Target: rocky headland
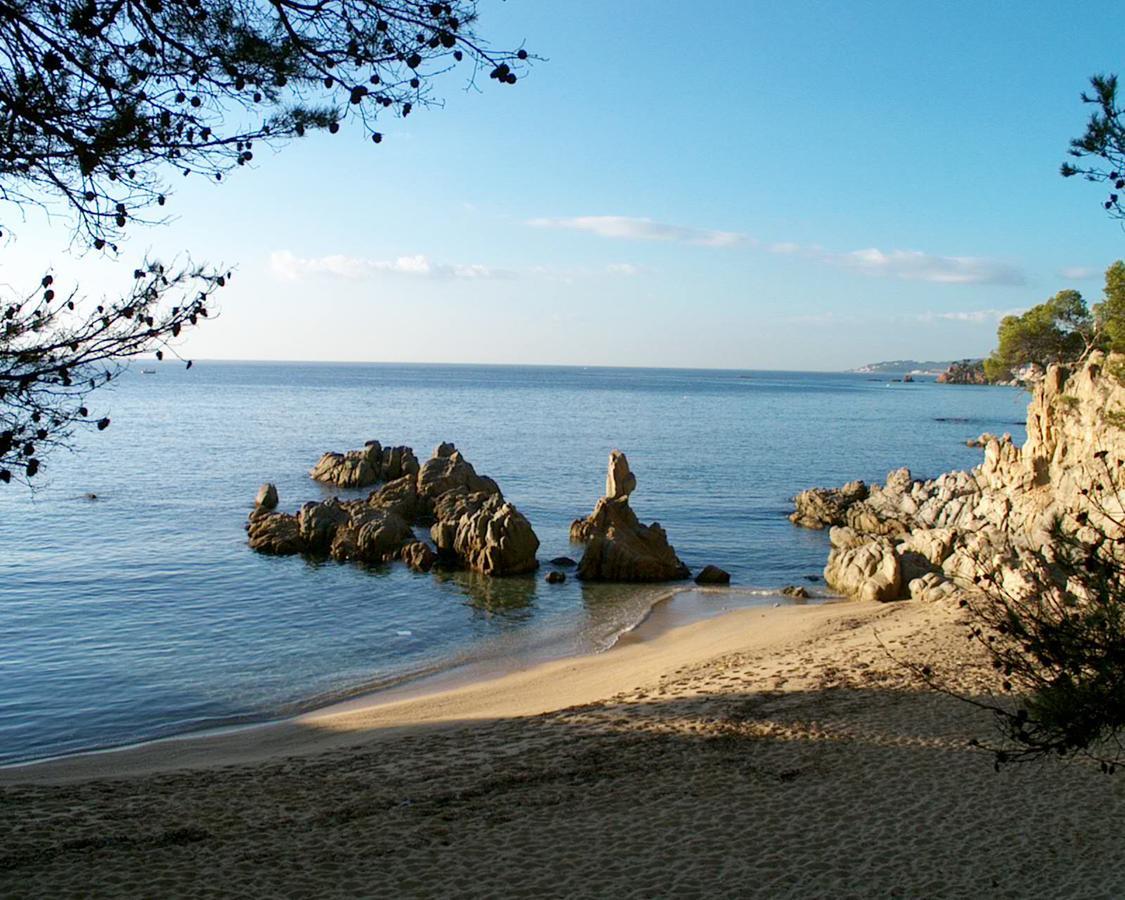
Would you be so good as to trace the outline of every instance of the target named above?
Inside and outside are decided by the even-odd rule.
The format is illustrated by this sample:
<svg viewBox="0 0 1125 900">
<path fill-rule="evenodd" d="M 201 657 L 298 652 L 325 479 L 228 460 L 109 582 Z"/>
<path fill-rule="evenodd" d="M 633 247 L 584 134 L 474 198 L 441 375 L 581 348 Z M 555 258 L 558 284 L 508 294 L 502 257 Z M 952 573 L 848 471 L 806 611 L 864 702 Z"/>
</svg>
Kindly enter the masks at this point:
<svg viewBox="0 0 1125 900">
<path fill-rule="evenodd" d="M 929 481 L 915 479 L 907 468 L 891 472 L 883 485 L 869 486 L 858 480 L 836 489 L 813 488 L 797 495 L 790 520 L 803 527 L 830 528 L 831 549 L 823 577 L 831 588 L 856 599 L 886 601 L 908 599 L 931 601 L 953 597 L 972 588 L 973 578 L 985 568 L 999 572 L 1014 589 L 1020 583 L 1019 560 L 1022 550 L 1042 548 L 1049 540 L 1051 526 L 1057 519 L 1083 539 L 1097 540 L 1097 534 L 1087 523 L 1097 521 L 1099 507 L 1119 517 L 1123 507 L 1112 485 L 1119 483 L 1125 452 L 1125 433 L 1107 422 L 1106 412 L 1125 408 L 1125 389 L 1113 372 L 1123 361 L 1096 353 L 1075 370 L 1053 365 L 1033 392 L 1027 415 L 1027 442 L 1018 448 L 1008 436 L 983 435 L 984 460 L 976 469 L 948 473 Z"/>
<path fill-rule="evenodd" d="M 584 519 L 574 520 L 570 529 L 571 542 L 586 544 L 577 572 L 578 579 L 594 581 L 637 582 L 657 582 L 679 580 L 689 577 L 690 572 L 669 543 L 665 532 L 658 522 L 646 526 L 640 522 L 629 504 L 629 498 L 638 483 L 623 452 L 615 450 L 610 453 L 604 496 L 598 500 L 592 513 Z"/>
<path fill-rule="evenodd" d="M 338 498 L 305 503 L 295 515 L 276 511 L 278 499 L 274 485 L 263 485 L 248 524 L 250 548 L 260 552 L 281 555 L 304 554 L 371 563 L 400 561 L 419 571 L 429 571 L 437 562 L 497 577 L 536 570 L 539 541 L 527 519 L 503 495 L 495 481 L 479 474 L 450 442 L 437 446 L 431 459 L 420 465 L 409 447 L 384 448 L 372 440 L 363 450 L 342 454 L 325 454 L 310 474 L 319 480 L 357 487 L 377 472 L 384 482 L 365 499 L 345 500 Z M 429 526 L 433 546 L 416 536 L 417 526 Z"/>
</svg>

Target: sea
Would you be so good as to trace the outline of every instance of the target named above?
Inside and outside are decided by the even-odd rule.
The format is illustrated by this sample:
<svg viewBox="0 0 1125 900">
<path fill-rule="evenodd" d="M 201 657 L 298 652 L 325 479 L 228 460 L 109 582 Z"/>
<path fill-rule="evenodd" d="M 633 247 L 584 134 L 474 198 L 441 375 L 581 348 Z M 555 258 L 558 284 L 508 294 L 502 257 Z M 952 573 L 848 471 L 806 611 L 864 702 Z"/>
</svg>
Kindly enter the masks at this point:
<svg viewBox="0 0 1125 900">
<path fill-rule="evenodd" d="M 75 449 L 49 457 L 33 489 L 0 485 L 0 763 L 7 764 L 289 716 L 333 701 L 487 664 L 493 667 L 607 649 L 663 601 L 675 606 L 674 585 L 642 586 L 544 582 L 544 574 L 496 579 L 460 572 L 418 574 L 400 565 L 378 566 L 259 555 L 248 549 L 244 527 L 256 490 L 266 480 L 277 484 L 283 511 L 332 495 L 363 496 L 313 483 L 307 472 L 324 451 L 359 448 L 368 440 L 410 445 L 423 461 L 441 441 L 450 441 L 530 519 L 541 541 L 539 560 L 582 555 L 567 539 L 570 522 L 589 513 L 604 487 L 607 456 L 614 447 L 626 452 L 638 482 L 631 503 L 643 522 L 659 521 L 693 572 L 710 563 L 730 571 L 735 589 L 694 596 L 697 615 L 739 606 L 790 602 L 777 593 L 786 584 L 801 584 L 821 598 L 828 535 L 790 525 L 791 496 L 810 485 L 834 486 L 858 477 L 875 482 L 902 465 L 921 478 L 978 464 L 981 452 L 965 442 L 985 431 L 1023 439 L 1027 394 L 1013 388 L 904 383 L 876 375 L 787 372 L 583 367 L 229 362 L 203 362 L 186 371 L 182 364 L 135 363 L 117 383 L 90 395 L 91 414 L 111 416 L 111 428 L 78 434 Z"/>
</svg>

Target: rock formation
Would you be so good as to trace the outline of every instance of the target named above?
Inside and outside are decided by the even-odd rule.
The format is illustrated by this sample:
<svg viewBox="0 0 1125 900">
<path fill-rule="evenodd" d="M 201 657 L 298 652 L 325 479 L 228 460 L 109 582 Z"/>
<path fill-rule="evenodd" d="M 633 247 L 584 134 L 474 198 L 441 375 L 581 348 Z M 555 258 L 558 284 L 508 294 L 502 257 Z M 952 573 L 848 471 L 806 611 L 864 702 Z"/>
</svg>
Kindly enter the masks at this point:
<svg viewBox="0 0 1125 900">
<path fill-rule="evenodd" d="M 980 359 L 965 359 L 953 363 L 943 372 L 937 376 L 936 381 L 940 383 L 970 385 L 982 385 L 988 383 L 984 368 L 984 361 Z"/>
<path fill-rule="evenodd" d="M 1028 410 L 1026 444 L 1017 448 L 1008 434 L 1000 438 L 984 434 L 984 461 L 972 470 L 947 473 L 931 481 L 916 481 L 905 468 L 890 473 L 885 484 L 863 492 L 852 484 L 836 491 L 816 489 L 798 495 L 792 521 L 810 528 L 831 527 L 832 547 L 824 574 L 828 585 L 849 596 L 883 600 L 914 598 L 930 601 L 947 598 L 969 588 L 982 563 L 1015 576 L 1020 550 L 1041 547 L 1048 541 L 1050 524 L 1058 517 L 1072 530 L 1096 516 L 1098 504 L 1120 519 L 1121 504 L 1111 484 L 1122 477 L 1125 464 L 1125 432 L 1108 424 L 1106 414 L 1125 409 L 1125 387 L 1107 370 L 1107 358 L 1096 352 L 1076 371 L 1053 365 L 1034 391 Z M 1121 366 L 1123 357 L 1114 357 L 1109 366 Z"/>
<path fill-rule="evenodd" d="M 636 480 L 623 453 L 615 449 L 610 455 L 606 485 L 607 495 L 598 500 L 590 517 L 573 521 L 570 530 L 571 542 L 587 544 L 578 568 L 578 579 L 594 581 L 655 582 L 677 580 L 689 577 L 690 571 L 676 555 L 663 529 L 655 522 L 648 526 L 641 524 L 629 505 L 629 494 L 636 488 Z"/>
<path fill-rule="evenodd" d="M 696 576 L 694 580 L 696 584 L 705 585 L 729 585 L 731 578 L 730 574 L 724 570 L 716 566 L 710 564 L 705 566 Z"/>
<path fill-rule="evenodd" d="M 343 487 L 364 487 L 383 481 L 390 481 L 405 475 L 415 476 L 419 469 L 419 464 L 411 448 L 403 446 L 383 448 L 379 441 L 368 441 L 362 449 L 344 453 L 326 452 L 309 472 L 310 476 L 315 480 Z"/>
<path fill-rule="evenodd" d="M 416 571 L 428 571 L 439 559 L 449 566 L 469 569 L 487 575 L 519 574 L 536 569 L 539 542 L 528 520 L 510 503 L 505 500 L 494 480 L 478 475 L 452 444 L 440 444 L 433 458 L 421 467 L 409 447 L 384 448 L 371 441 L 364 450 L 344 455 L 327 453 L 316 468 L 350 484 L 360 484 L 374 471 L 392 478 L 364 499 L 344 500 L 337 498 L 304 504 L 296 515 L 274 512 L 278 496 L 260 490 L 259 499 L 273 500 L 273 506 L 258 502 L 247 526 L 252 550 L 281 555 L 301 553 L 373 563 L 401 560 Z M 430 523 L 434 548 L 415 537 L 414 527 Z"/>
</svg>

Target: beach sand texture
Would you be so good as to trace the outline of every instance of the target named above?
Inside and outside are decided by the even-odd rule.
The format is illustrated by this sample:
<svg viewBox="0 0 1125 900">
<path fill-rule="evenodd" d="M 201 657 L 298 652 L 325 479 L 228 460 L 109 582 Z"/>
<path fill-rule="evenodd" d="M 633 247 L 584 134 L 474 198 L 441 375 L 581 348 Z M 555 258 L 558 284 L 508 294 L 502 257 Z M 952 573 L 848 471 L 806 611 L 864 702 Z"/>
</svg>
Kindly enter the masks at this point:
<svg viewBox="0 0 1125 900">
<path fill-rule="evenodd" d="M 991 735 L 989 717 L 969 705 L 921 689 L 888 654 L 929 662 L 969 692 L 992 685 L 992 672 L 973 656 L 955 609 L 939 605 L 842 603 L 825 606 L 740 611 L 637 641 L 599 656 L 557 662 L 430 696 L 380 706 L 328 712 L 279 726 L 0 771 L 0 894 L 9 897 L 113 896 L 428 897 L 1120 897 L 1125 879 L 1125 786 L 1081 762 L 1012 767 L 994 773 L 990 756 L 966 747 L 967 737 Z"/>
</svg>

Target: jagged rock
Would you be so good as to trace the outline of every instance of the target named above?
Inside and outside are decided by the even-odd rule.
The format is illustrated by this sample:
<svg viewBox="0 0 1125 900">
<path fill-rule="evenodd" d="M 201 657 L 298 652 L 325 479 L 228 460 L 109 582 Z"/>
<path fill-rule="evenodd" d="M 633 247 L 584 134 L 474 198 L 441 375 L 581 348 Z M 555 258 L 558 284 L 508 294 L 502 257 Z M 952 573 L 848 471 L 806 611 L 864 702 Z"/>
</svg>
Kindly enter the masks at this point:
<svg viewBox="0 0 1125 900">
<path fill-rule="evenodd" d="M 321 503 L 307 502 L 299 510 L 297 520 L 300 536 L 309 551 L 315 553 L 327 553 L 332 544 L 338 529 L 349 524 L 350 518 L 348 510 L 338 498 L 332 498 Z"/>
<path fill-rule="evenodd" d="M 1049 524 L 1057 518 L 1076 523 L 1082 514 L 1114 532 L 1119 531 L 1098 510 L 1101 505 L 1121 519 L 1121 502 L 1111 484 L 1125 465 L 1125 431 L 1106 427 L 1106 411 L 1125 410 L 1125 386 L 1111 374 L 1125 363 L 1121 354 L 1108 358 L 1096 351 L 1075 371 L 1052 365 L 1034 389 L 1028 409 L 1026 443 L 1018 448 L 1008 436 L 981 435 L 984 461 L 969 472 L 950 472 L 928 482 L 914 481 L 906 469 L 889 474 L 886 485 L 873 487 L 866 499 L 849 504 L 843 514 L 847 531 L 833 530 L 829 565 L 840 589 L 853 594 L 860 590 L 859 572 L 868 566 L 877 570 L 884 586 L 873 592 L 889 592 L 893 580 L 886 544 L 894 540 L 900 578 L 914 596 L 930 598 L 972 588 L 974 577 L 993 574 L 1010 593 L 1028 589 L 1020 553 L 1042 549 L 1050 540 Z M 839 513 L 835 506 L 825 515 L 816 505 L 819 494 L 805 491 L 791 519 L 801 521 L 812 508 L 811 519 L 821 521 Z"/>
<path fill-rule="evenodd" d="M 626 499 L 636 489 L 636 477 L 631 471 L 626 457 L 624 453 L 616 449 L 610 452 L 609 464 L 607 474 L 605 496 L 611 499 Z"/>
<path fill-rule="evenodd" d="M 471 492 L 481 492 L 491 494 L 501 494 L 500 489 L 492 479 L 478 475 L 472 465 L 466 461 L 457 449 L 450 449 L 447 455 L 440 456 L 436 455 L 421 466 L 417 476 L 417 486 L 419 495 L 426 498 L 433 499 L 451 490 L 459 488 Z M 453 446 L 449 444 L 439 445 L 438 452 Z"/>
<path fill-rule="evenodd" d="M 305 541 L 301 537 L 297 517 L 282 513 L 272 512 L 251 519 L 249 527 L 249 545 L 253 550 L 264 553 L 278 555 L 291 555 L 303 552 L 307 549 Z"/>
<path fill-rule="evenodd" d="M 539 541 L 527 519 L 510 503 L 505 501 L 498 493 L 484 495 L 484 501 L 475 510 L 464 512 L 456 522 L 453 540 L 454 553 L 469 569 L 488 575 L 509 575 L 530 572 L 539 567 L 536 557 Z"/>
<path fill-rule="evenodd" d="M 696 584 L 705 585 L 726 585 L 730 583 L 731 577 L 729 573 L 719 567 L 709 564 L 704 567 L 696 576 L 694 580 Z"/>
<path fill-rule="evenodd" d="M 550 584 L 560 584 L 566 582 L 566 574 L 560 571 L 549 571 L 545 577 L 545 581 Z"/>
<path fill-rule="evenodd" d="M 571 541 L 586 542 L 587 546 L 578 567 L 577 578 L 584 580 L 633 582 L 658 582 L 684 579 L 690 576 L 690 571 L 676 555 L 659 523 L 648 526 L 641 524 L 629 505 L 628 499 L 613 499 L 602 497 L 598 501 L 591 516 L 584 520 L 576 520 L 571 527 Z"/>
<path fill-rule="evenodd" d="M 780 594 L 796 599 L 809 599 L 812 595 L 807 589 L 801 586 L 793 585 L 787 585 L 781 589 Z"/>
<path fill-rule="evenodd" d="M 437 559 L 435 551 L 422 541 L 413 541 L 405 544 L 401 547 L 400 557 L 403 562 L 414 571 L 427 572 L 431 570 Z"/>
<path fill-rule="evenodd" d="M 440 554 L 452 563 L 490 576 L 530 572 L 538 566 L 535 556 L 540 543 L 527 519 L 511 504 L 505 501 L 494 481 L 478 474 L 451 444 L 443 443 L 435 450 L 435 457 L 420 467 L 409 447 L 384 447 L 371 441 L 364 450 L 347 455 L 326 454 L 320 474 L 351 482 L 376 470 L 389 481 L 370 493 L 366 500 L 330 500 L 306 503 L 294 518 L 255 508 L 248 525 L 251 547 L 266 552 L 327 554 L 337 559 L 377 563 L 401 560 L 418 571 L 429 571 Z M 413 525 L 433 521 L 431 532 L 437 551 L 415 537 Z"/>
<path fill-rule="evenodd" d="M 389 512 L 393 512 L 408 522 L 413 522 L 419 517 L 422 507 L 417 489 L 415 478 L 410 475 L 405 475 L 395 480 L 385 483 L 370 494 L 367 501 L 368 505 L 376 506 Z"/>
<path fill-rule="evenodd" d="M 864 540 L 849 529 L 834 528 L 831 533 L 833 547 L 824 571 L 825 581 L 829 586 L 843 594 L 861 600 L 874 600 L 883 602 L 900 599 L 902 588 L 900 561 L 894 545 L 884 537 Z"/>
<path fill-rule="evenodd" d="M 803 491 L 794 498 L 796 509 L 789 517 L 793 523 L 806 528 L 821 529 L 826 527 L 844 525 L 846 513 L 851 506 L 867 498 L 869 493 L 867 486 L 863 481 L 858 480 L 849 483 L 838 489 L 813 488 Z"/>
<path fill-rule="evenodd" d="M 406 446 L 382 448 L 381 463 L 381 476 L 384 481 L 391 481 L 406 476 L 413 478 L 417 475 L 420 469 L 420 465 L 411 448 Z"/>
<path fill-rule="evenodd" d="M 332 452 L 325 453 L 310 471 L 310 476 L 315 480 L 344 487 L 361 487 L 374 484 L 382 479 L 382 449 L 379 441 L 368 441 L 362 450 L 355 450 L 344 453 Z"/>
<path fill-rule="evenodd" d="M 279 500 L 278 494 L 275 484 L 266 482 L 261 486 L 255 498 L 254 505 L 255 509 L 261 511 L 271 511 L 277 508 Z"/>
</svg>

